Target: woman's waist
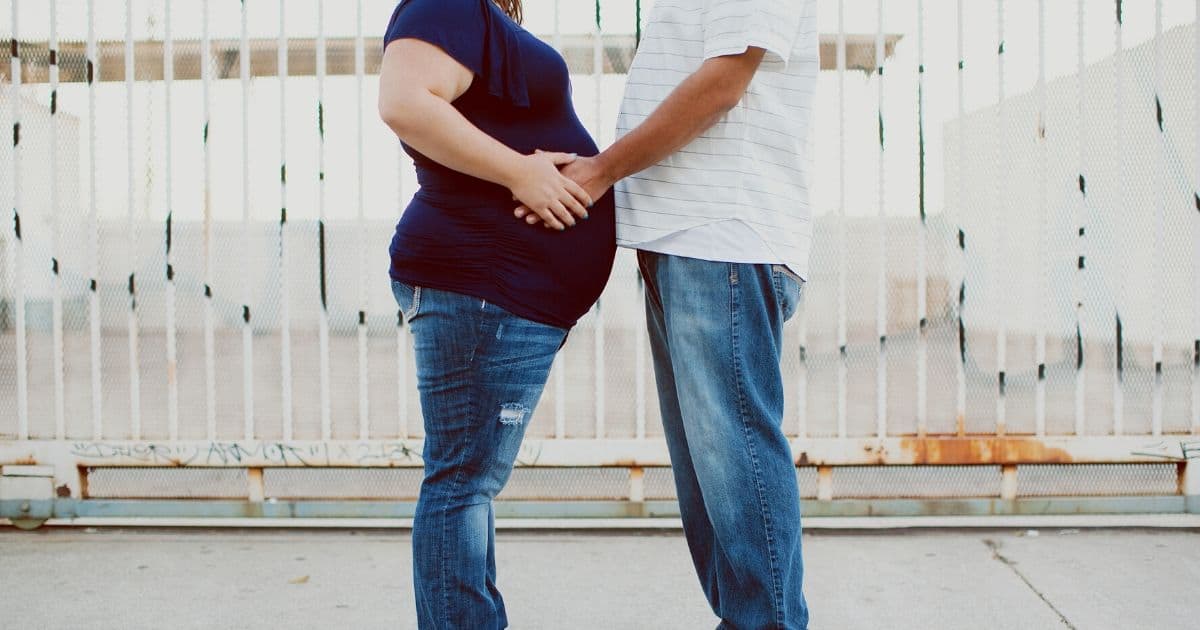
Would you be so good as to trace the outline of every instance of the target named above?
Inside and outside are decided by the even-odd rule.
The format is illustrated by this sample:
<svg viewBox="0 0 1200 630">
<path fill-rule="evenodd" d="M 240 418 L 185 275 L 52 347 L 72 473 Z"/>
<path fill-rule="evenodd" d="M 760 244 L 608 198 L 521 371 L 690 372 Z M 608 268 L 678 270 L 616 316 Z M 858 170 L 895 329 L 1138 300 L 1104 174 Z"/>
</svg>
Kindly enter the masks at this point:
<svg viewBox="0 0 1200 630">
<path fill-rule="evenodd" d="M 405 257 L 448 259 L 465 264 L 482 259 L 489 264 L 510 267 L 545 266 L 553 275 L 568 268 L 584 267 L 611 256 L 615 248 L 615 229 L 612 208 L 604 209 L 612 195 L 608 195 L 594 208 L 592 217 L 561 233 L 525 223 L 511 214 L 517 203 L 509 197 L 499 201 L 479 199 L 453 204 L 436 203 L 435 195 L 418 194 L 400 218 L 393 242 L 393 253 Z"/>
<path fill-rule="evenodd" d="M 484 209 L 494 209 L 511 202 L 511 192 L 503 186 L 467 175 L 446 169 L 438 171 L 422 169 L 418 169 L 418 188 L 413 199 L 414 204 L 421 203 L 434 207 L 465 209 L 475 208 Z"/>
</svg>

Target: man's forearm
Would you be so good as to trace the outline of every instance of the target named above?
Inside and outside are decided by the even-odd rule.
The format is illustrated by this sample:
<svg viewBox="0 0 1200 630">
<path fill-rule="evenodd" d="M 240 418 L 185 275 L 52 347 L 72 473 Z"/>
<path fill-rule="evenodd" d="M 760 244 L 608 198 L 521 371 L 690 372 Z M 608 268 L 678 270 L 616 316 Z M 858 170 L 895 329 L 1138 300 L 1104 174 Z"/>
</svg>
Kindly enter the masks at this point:
<svg viewBox="0 0 1200 630">
<path fill-rule="evenodd" d="M 705 62 L 698 71 L 684 80 L 644 122 L 597 157 L 608 178 L 615 182 L 653 166 L 690 143 L 713 126 L 740 101 L 763 57 L 764 51 L 755 47 L 740 55 L 714 58 Z"/>
</svg>

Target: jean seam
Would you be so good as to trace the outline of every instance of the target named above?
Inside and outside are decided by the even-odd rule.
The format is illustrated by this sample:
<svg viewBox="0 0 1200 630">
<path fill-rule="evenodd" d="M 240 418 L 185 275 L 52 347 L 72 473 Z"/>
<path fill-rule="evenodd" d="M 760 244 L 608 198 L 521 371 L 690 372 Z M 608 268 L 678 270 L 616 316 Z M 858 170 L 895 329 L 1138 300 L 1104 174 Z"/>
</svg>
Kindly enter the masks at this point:
<svg viewBox="0 0 1200 630">
<path fill-rule="evenodd" d="M 414 288 L 414 294 L 413 305 L 411 315 L 407 319 L 411 321 L 412 318 L 419 314 L 422 295 L 422 290 L 419 286 Z"/>
<path fill-rule="evenodd" d="M 772 527 L 765 497 L 757 455 L 754 449 L 747 420 L 748 411 L 742 384 L 743 369 L 739 351 L 738 318 L 738 285 L 732 285 L 730 302 L 731 324 L 731 344 L 733 352 L 734 382 L 738 400 L 739 418 L 742 422 L 743 434 L 750 457 L 756 492 L 759 500 L 760 514 L 763 520 L 763 524 L 768 556 L 768 567 L 771 579 L 772 603 L 776 626 L 783 628 L 782 609 L 780 603 L 782 599 L 782 589 L 778 572 L 772 533 Z"/>
<path fill-rule="evenodd" d="M 439 579 L 442 588 L 445 614 L 445 628 L 453 627 L 451 622 L 455 617 L 452 613 L 449 583 L 448 552 L 446 543 L 449 520 L 448 514 L 450 498 L 456 494 L 462 482 L 465 459 L 469 456 L 474 445 L 472 440 L 473 432 L 468 431 L 465 436 L 463 453 L 455 466 L 455 474 L 450 486 L 449 496 L 443 496 L 441 547 L 442 545 L 441 569 Z M 476 414 L 475 386 L 476 382 L 476 357 L 484 337 L 482 328 L 486 325 L 485 318 L 480 314 L 480 320 L 471 352 L 468 359 L 467 389 L 467 408 L 469 417 L 474 418 Z"/>
</svg>

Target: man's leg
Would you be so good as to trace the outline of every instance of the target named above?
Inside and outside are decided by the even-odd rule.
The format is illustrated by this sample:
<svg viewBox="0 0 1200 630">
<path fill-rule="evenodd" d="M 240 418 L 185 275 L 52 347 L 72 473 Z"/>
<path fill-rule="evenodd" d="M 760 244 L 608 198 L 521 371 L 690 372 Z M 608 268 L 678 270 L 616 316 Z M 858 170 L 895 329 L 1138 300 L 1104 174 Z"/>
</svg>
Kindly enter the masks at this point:
<svg viewBox="0 0 1200 630">
<path fill-rule="evenodd" d="M 708 517 L 685 433 L 669 346 L 667 341 L 664 314 L 653 268 L 657 254 L 639 253 L 639 262 L 646 285 L 646 312 L 652 357 L 664 432 L 672 464 L 674 480 L 684 528 L 694 566 L 710 606 L 717 617 L 722 617 L 721 600 L 722 584 L 732 585 L 735 581 L 729 563 L 723 559 L 724 550 L 718 544 Z M 729 591 L 734 586 L 726 586 Z"/>
<path fill-rule="evenodd" d="M 714 609 L 730 628 L 806 628 L 808 615 L 802 592 L 802 568 L 798 487 L 789 445 L 782 431 L 783 390 L 780 362 L 783 323 L 794 309 L 799 287 L 767 265 L 718 263 L 642 252 L 640 257 L 647 280 L 647 305 L 666 430 L 691 554 Z"/>
</svg>

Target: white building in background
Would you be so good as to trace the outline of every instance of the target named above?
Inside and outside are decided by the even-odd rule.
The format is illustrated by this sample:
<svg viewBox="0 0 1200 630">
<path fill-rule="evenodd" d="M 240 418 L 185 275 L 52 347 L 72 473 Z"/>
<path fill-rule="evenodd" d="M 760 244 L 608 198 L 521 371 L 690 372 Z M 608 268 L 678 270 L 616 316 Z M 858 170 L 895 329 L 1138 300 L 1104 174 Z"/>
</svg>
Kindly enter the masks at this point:
<svg viewBox="0 0 1200 630">
<path fill-rule="evenodd" d="M 1007 320 L 1010 333 L 1033 335 L 1042 316 L 1052 337 L 1075 334 L 1074 294 L 1078 249 L 1082 245 L 1086 264 L 1083 279 L 1083 332 L 1090 339 L 1113 338 L 1119 310 L 1127 344 L 1149 344 L 1160 324 L 1168 350 L 1191 351 L 1200 284 L 1200 214 L 1196 199 L 1197 150 L 1195 24 L 1170 29 L 1161 40 L 1164 159 L 1160 157 L 1160 138 L 1155 101 L 1153 41 L 1124 51 L 1124 125 L 1119 125 L 1113 57 L 1087 67 L 1084 74 L 1047 83 L 1044 140 L 1040 138 L 1038 91 L 1010 97 L 998 106 L 977 111 L 947 125 L 944 143 L 946 203 L 966 235 L 967 322 L 973 329 L 994 329 L 1000 316 Z M 1155 240 L 1160 202 L 1164 219 L 1163 242 Z M 964 163 L 955 164 L 960 137 L 965 141 Z M 1086 185 L 1086 206 L 1078 186 L 1081 171 Z M 1047 286 L 1045 303 L 1039 299 L 1039 282 Z M 1077 115 L 1080 95 L 1085 109 L 1082 120 Z"/>
</svg>

